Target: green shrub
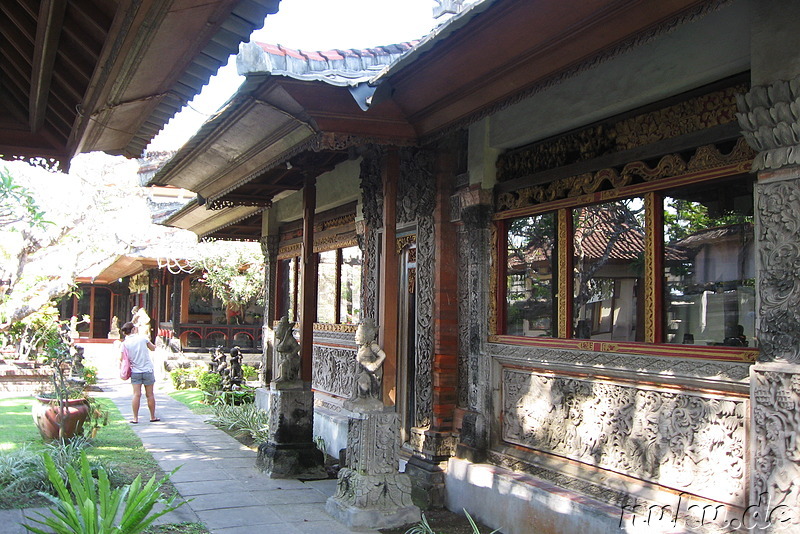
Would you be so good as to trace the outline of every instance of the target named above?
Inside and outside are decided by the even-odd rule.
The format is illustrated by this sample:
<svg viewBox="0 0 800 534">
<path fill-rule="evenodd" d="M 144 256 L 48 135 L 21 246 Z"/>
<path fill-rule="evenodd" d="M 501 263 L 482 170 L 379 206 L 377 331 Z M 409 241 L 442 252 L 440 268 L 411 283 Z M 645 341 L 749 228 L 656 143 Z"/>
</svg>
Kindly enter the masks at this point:
<svg viewBox="0 0 800 534">
<path fill-rule="evenodd" d="M 67 466 L 68 489 L 51 456 L 46 454 L 44 461 L 49 480 L 56 489 L 56 496 L 45 495 L 54 505 L 49 515 L 37 512 L 38 518 L 25 517 L 30 521 L 47 527 L 49 532 L 28 524 L 23 525 L 26 530 L 39 534 L 46 534 L 51 531 L 57 534 L 140 534 L 159 517 L 182 506 L 185 502 L 176 503 L 177 494 L 165 500 L 161 495 L 160 488 L 169 478 L 169 474 L 157 482 L 154 476 L 143 486 L 139 475 L 132 483 L 112 490 L 108 475 L 104 469 L 98 469 L 96 480 L 84 451 L 81 455 L 79 470 L 71 466 Z M 155 512 L 153 508 L 158 503 L 164 503 L 161 511 Z"/>
<path fill-rule="evenodd" d="M 242 370 L 243 376 L 245 380 L 254 380 L 258 378 L 258 371 L 255 367 L 248 365 L 242 365 Z"/>
<path fill-rule="evenodd" d="M 221 387 L 221 377 L 219 374 L 206 371 L 198 374 L 197 381 L 198 388 L 207 393 L 215 393 Z"/>
<path fill-rule="evenodd" d="M 85 365 L 83 372 L 83 378 L 87 385 L 93 385 L 97 383 L 98 371 L 96 367 L 89 365 Z"/>
<path fill-rule="evenodd" d="M 186 389 L 186 380 L 190 375 L 191 373 L 189 369 L 181 368 L 176 368 L 169 373 L 174 389 Z"/>
</svg>

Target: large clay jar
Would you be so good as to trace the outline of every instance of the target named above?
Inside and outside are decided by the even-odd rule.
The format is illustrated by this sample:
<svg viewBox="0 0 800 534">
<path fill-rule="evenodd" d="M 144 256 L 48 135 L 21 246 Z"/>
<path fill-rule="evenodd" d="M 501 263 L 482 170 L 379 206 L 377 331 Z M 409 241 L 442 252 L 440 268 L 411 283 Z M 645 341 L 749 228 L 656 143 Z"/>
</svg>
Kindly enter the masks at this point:
<svg viewBox="0 0 800 534">
<path fill-rule="evenodd" d="M 61 437 L 67 441 L 76 435 L 81 435 L 83 431 L 83 425 L 89 415 L 89 405 L 85 399 L 71 399 L 66 401 L 66 405 L 63 410 L 59 408 L 58 401 L 50 398 L 36 397 L 37 402 L 33 403 L 32 412 L 33 418 L 43 438 L 48 441 Z M 58 425 L 61 419 L 62 424 Z"/>
</svg>

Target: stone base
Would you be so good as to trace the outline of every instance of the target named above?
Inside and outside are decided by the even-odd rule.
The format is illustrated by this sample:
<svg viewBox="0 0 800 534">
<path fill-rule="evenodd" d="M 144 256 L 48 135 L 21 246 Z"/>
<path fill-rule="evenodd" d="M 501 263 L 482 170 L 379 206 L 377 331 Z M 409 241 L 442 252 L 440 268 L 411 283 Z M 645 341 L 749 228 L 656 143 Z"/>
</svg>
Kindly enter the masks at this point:
<svg viewBox="0 0 800 534">
<path fill-rule="evenodd" d="M 337 520 L 349 528 L 359 530 L 394 528 L 412 524 L 420 521 L 421 517 L 419 508 L 412 504 L 410 494 L 411 483 L 407 476 L 402 473 L 374 475 L 367 475 L 345 468 L 340 471 L 337 493 L 326 501 L 326 511 Z"/>
<path fill-rule="evenodd" d="M 305 444 L 292 444 L 280 445 L 270 442 L 259 445 L 256 464 L 269 478 L 284 479 L 291 478 L 295 479 L 312 480 L 327 479 L 328 475 L 324 465 L 324 455 L 313 443 Z"/>
<path fill-rule="evenodd" d="M 447 462 L 435 463 L 412 455 L 406 464 L 405 471 L 412 482 L 412 489 L 411 493 L 413 502 L 422 509 L 440 509 L 445 507 L 445 483 Z"/>
</svg>

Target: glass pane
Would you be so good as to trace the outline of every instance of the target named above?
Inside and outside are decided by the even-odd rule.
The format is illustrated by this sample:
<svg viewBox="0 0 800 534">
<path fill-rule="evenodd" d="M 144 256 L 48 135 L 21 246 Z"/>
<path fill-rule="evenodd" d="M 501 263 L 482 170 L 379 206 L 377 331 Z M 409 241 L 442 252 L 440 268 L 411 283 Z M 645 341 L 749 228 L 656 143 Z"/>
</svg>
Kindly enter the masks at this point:
<svg viewBox="0 0 800 534">
<path fill-rule="evenodd" d="M 337 270 L 336 250 L 319 253 L 319 257 L 317 277 L 317 317 L 316 322 L 332 324 L 336 322 L 335 317 L 336 296 Z"/>
<path fill-rule="evenodd" d="M 574 234 L 574 299 L 573 303 L 574 325 L 575 338 L 623 341 L 644 341 L 643 309 L 644 233 L 644 204 L 641 198 L 632 198 L 580 208 L 573 210 Z"/>
<path fill-rule="evenodd" d="M 341 249 L 342 258 L 341 277 L 340 322 L 344 324 L 354 324 L 358 322 L 360 318 L 362 257 L 360 248 L 356 246 Z"/>
<path fill-rule="evenodd" d="M 664 239 L 665 341 L 669 343 L 727 346 L 755 346 L 755 310 L 753 206 L 753 181 L 747 177 L 672 190 L 665 193 L 664 204 Z"/>
<path fill-rule="evenodd" d="M 554 257 L 556 237 L 554 214 L 547 214 L 520 218 L 510 221 L 507 234 L 507 265 L 506 269 L 507 299 L 505 334 L 533 337 L 553 337 L 556 323 L 555 300 Z"/>
</svg>

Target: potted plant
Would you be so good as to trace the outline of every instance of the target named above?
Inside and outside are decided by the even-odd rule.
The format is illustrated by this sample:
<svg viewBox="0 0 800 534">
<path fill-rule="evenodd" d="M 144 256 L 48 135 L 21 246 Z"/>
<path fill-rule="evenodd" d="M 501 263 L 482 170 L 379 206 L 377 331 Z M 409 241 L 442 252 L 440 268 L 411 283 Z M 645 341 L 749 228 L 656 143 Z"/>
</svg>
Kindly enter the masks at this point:
<svg viewBox="0 0 800 534">
<path fill-rule="evenodd" d="M 67 371 L 71 371 L 73 362 L 78 352 L 71 340 L 69 326 L 57 321 L 45 327 L 49 331 L 43 332 L 41 349 L 38 353 L 44 357 L 45 363 L 52 368 L 51 384 L 47 390 L 35 395 L 38 402 L 33 404 L 32 415 L 40 433 L 45 440 L 59 439 L 63 441 L 68 440 L 77 435 L 82 435 L 84 423 L 90 414 L 91 407 L 83 392 L 85 381 L 79 377 L 67 375 Z"/>
</svg>

